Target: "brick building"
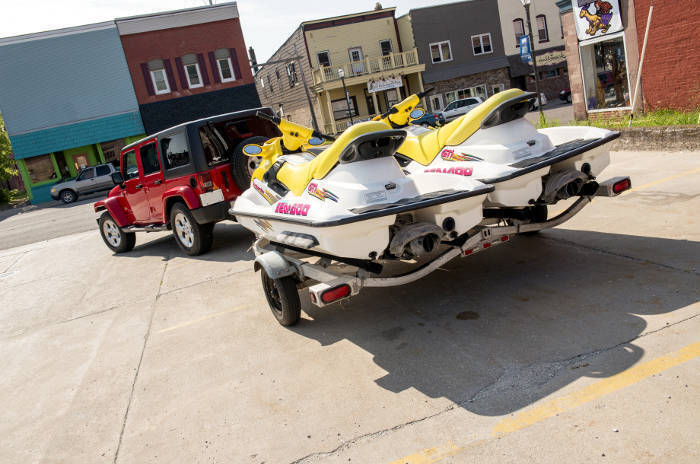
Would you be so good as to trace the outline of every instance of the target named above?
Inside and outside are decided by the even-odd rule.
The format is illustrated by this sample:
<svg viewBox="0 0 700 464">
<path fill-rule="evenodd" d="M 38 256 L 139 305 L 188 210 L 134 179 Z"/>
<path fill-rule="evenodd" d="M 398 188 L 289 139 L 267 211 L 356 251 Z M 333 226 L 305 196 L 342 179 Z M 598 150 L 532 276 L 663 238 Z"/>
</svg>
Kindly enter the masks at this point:
<svg viewBox="0 0 700 464">
<path fill-rule="evenodd" d="M 700 69 L 700 39 L 697 32 L 700 27 L 700 6 L 697 0 L 655 0 L 642 74 L 644 110 L 667 108 L 694 110 L 700 108 L 700 79 L 697 74 Z M 643 43 L 649 8 L 651 0 L 634 0 L 634 7 L 638 46 L 640 51 Z"/>
<path fill-rule="evenodd" d="M 260 106 L 247 56 L 236 2 L 117 19 L 116 22 L 146 133 L 152 133 L 183 122 L 216 114 Z"/>
</svg>

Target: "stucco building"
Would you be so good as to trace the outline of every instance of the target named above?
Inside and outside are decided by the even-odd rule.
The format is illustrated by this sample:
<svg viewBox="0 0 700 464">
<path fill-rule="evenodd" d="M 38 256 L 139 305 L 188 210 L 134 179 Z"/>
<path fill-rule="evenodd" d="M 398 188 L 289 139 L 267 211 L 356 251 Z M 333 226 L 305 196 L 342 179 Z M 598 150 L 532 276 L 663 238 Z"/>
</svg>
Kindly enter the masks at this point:
<svg viewBox="0 0 700 464">
<path fill-rule="evenodd" d="M 351 121 L 364 120 L 382 112 L 406 96 L 423 89 L 420 74 L 426 67 L 419 62 L 416 48 L 404 46 L 395 15 L 395 7 L 303 22 L 267 61 L 276 63 L 262 65 L 256 75 L 256 84 L 262 103 L 295 122 L 311 126 L 313 120 L 311 107 L 321 130 L 330 133 L 337 133 L 347 128 Z M 341 75 L 345 80 L 348 96 L 344 95 Z M 304 79 L 309 89 L 309 99 L 305 94 Z"/>
<path fill-rule="evenodd" d="M 564 36 L 559 9 L 553 0 L 531 0 L 530 7 L 530 13 L 533 39 L 539 74 L 540 90 L 549 99 L 559 98 L 559 91 L 570 87 L 564 41 Z M 523 62 L 520 57 L 520 36 L 528 34 L 527 21 L 524 7 L 519 0 L 498 0 L 500 27 L 505 52 L 507 56 L 511 86 L 535 92 L 534 72 L 532 64 Z"/>
<path fill-rule="evenodd" d="M 75 177 L 82 167 L 116 159 L 115 149 L 143 135 L 144 130 L 116 25 L 112 21 L 0 39 L 0 92 L 0 107 L 10 139 L 16 162 L 32 204 L 50 200 L 50 187 L 64 177 Z"/>
</svg>

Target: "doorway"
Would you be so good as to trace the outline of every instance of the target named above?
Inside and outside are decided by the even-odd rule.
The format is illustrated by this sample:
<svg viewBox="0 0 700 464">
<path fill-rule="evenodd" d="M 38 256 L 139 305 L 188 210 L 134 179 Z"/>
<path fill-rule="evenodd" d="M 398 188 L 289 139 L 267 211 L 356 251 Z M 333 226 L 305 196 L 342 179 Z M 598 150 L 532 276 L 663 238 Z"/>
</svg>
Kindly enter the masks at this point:
<svg viewBox="0 0 700 464">
<path fill-rule="evenodd" d="M 441 94 L 437 94 L 435 95 L 431 95 L 429 98 L 430 105 L 431 109 L 432 112 L 436 113 L 442 110 L 444 106 L 442 96 Z"/>
<path fill-rule="evenodd" d="M 350 59 L 352 63 L 353 74 L 356 75 L 364 74 L 366 72 L 365 68 L 364 59 L 361 47 L 357 47 L 348 49 Z"/>
</svg>

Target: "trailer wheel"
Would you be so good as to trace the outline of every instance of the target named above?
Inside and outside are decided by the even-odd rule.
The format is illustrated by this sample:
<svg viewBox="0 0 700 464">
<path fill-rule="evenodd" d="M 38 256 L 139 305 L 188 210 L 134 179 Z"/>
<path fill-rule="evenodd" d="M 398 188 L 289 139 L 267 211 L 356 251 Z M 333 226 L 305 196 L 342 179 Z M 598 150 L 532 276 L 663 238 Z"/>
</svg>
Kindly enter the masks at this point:
<svg viewBox="0 0 700 464">
<path fill-rule="evenodd" d="M 295 278 L 288 276 L 277 279 L 273 279 L 269 277 L 266 271 L 262 268 L 261 273 L 262 283 L 266 298 L 273 314 L 280 324 L 284 326 L 293 326 L 299 321 L 301 309 L 301 304 Z"/>
</svg>

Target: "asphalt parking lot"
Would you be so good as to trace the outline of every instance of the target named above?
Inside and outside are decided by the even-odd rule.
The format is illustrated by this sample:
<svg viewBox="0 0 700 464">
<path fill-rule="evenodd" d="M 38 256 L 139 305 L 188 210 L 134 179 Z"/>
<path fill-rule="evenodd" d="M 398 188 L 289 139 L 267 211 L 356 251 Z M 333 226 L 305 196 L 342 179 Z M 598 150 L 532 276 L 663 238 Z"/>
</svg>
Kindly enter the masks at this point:
<svg viewBox="0 0 700 464">
<path fill-rule="evenodd" d="M 367 290 L 345 303 L 318 310 L 303 297 L 303 321 L 291 329 L 280 327 L 269 312 L 248 248 L 253 236 L 232 222 L 216 225 L 214 250 L 199 258 L 184 257 L 168 233 L 139 235 L 134 252 L 113 256 L 94 229 L 18 246 L 0 248 L 0 463 L 100 463 L 355 463 L 654 462 L 697 463 L 700 457 L 697 435 L 700 419 L 700 153 L 616 153 L 603 177 L 631 174 L 635 190 L 613 199 L 599 198 L 564 225 L 452 263 L 410 286 Z"/>
</svg>

